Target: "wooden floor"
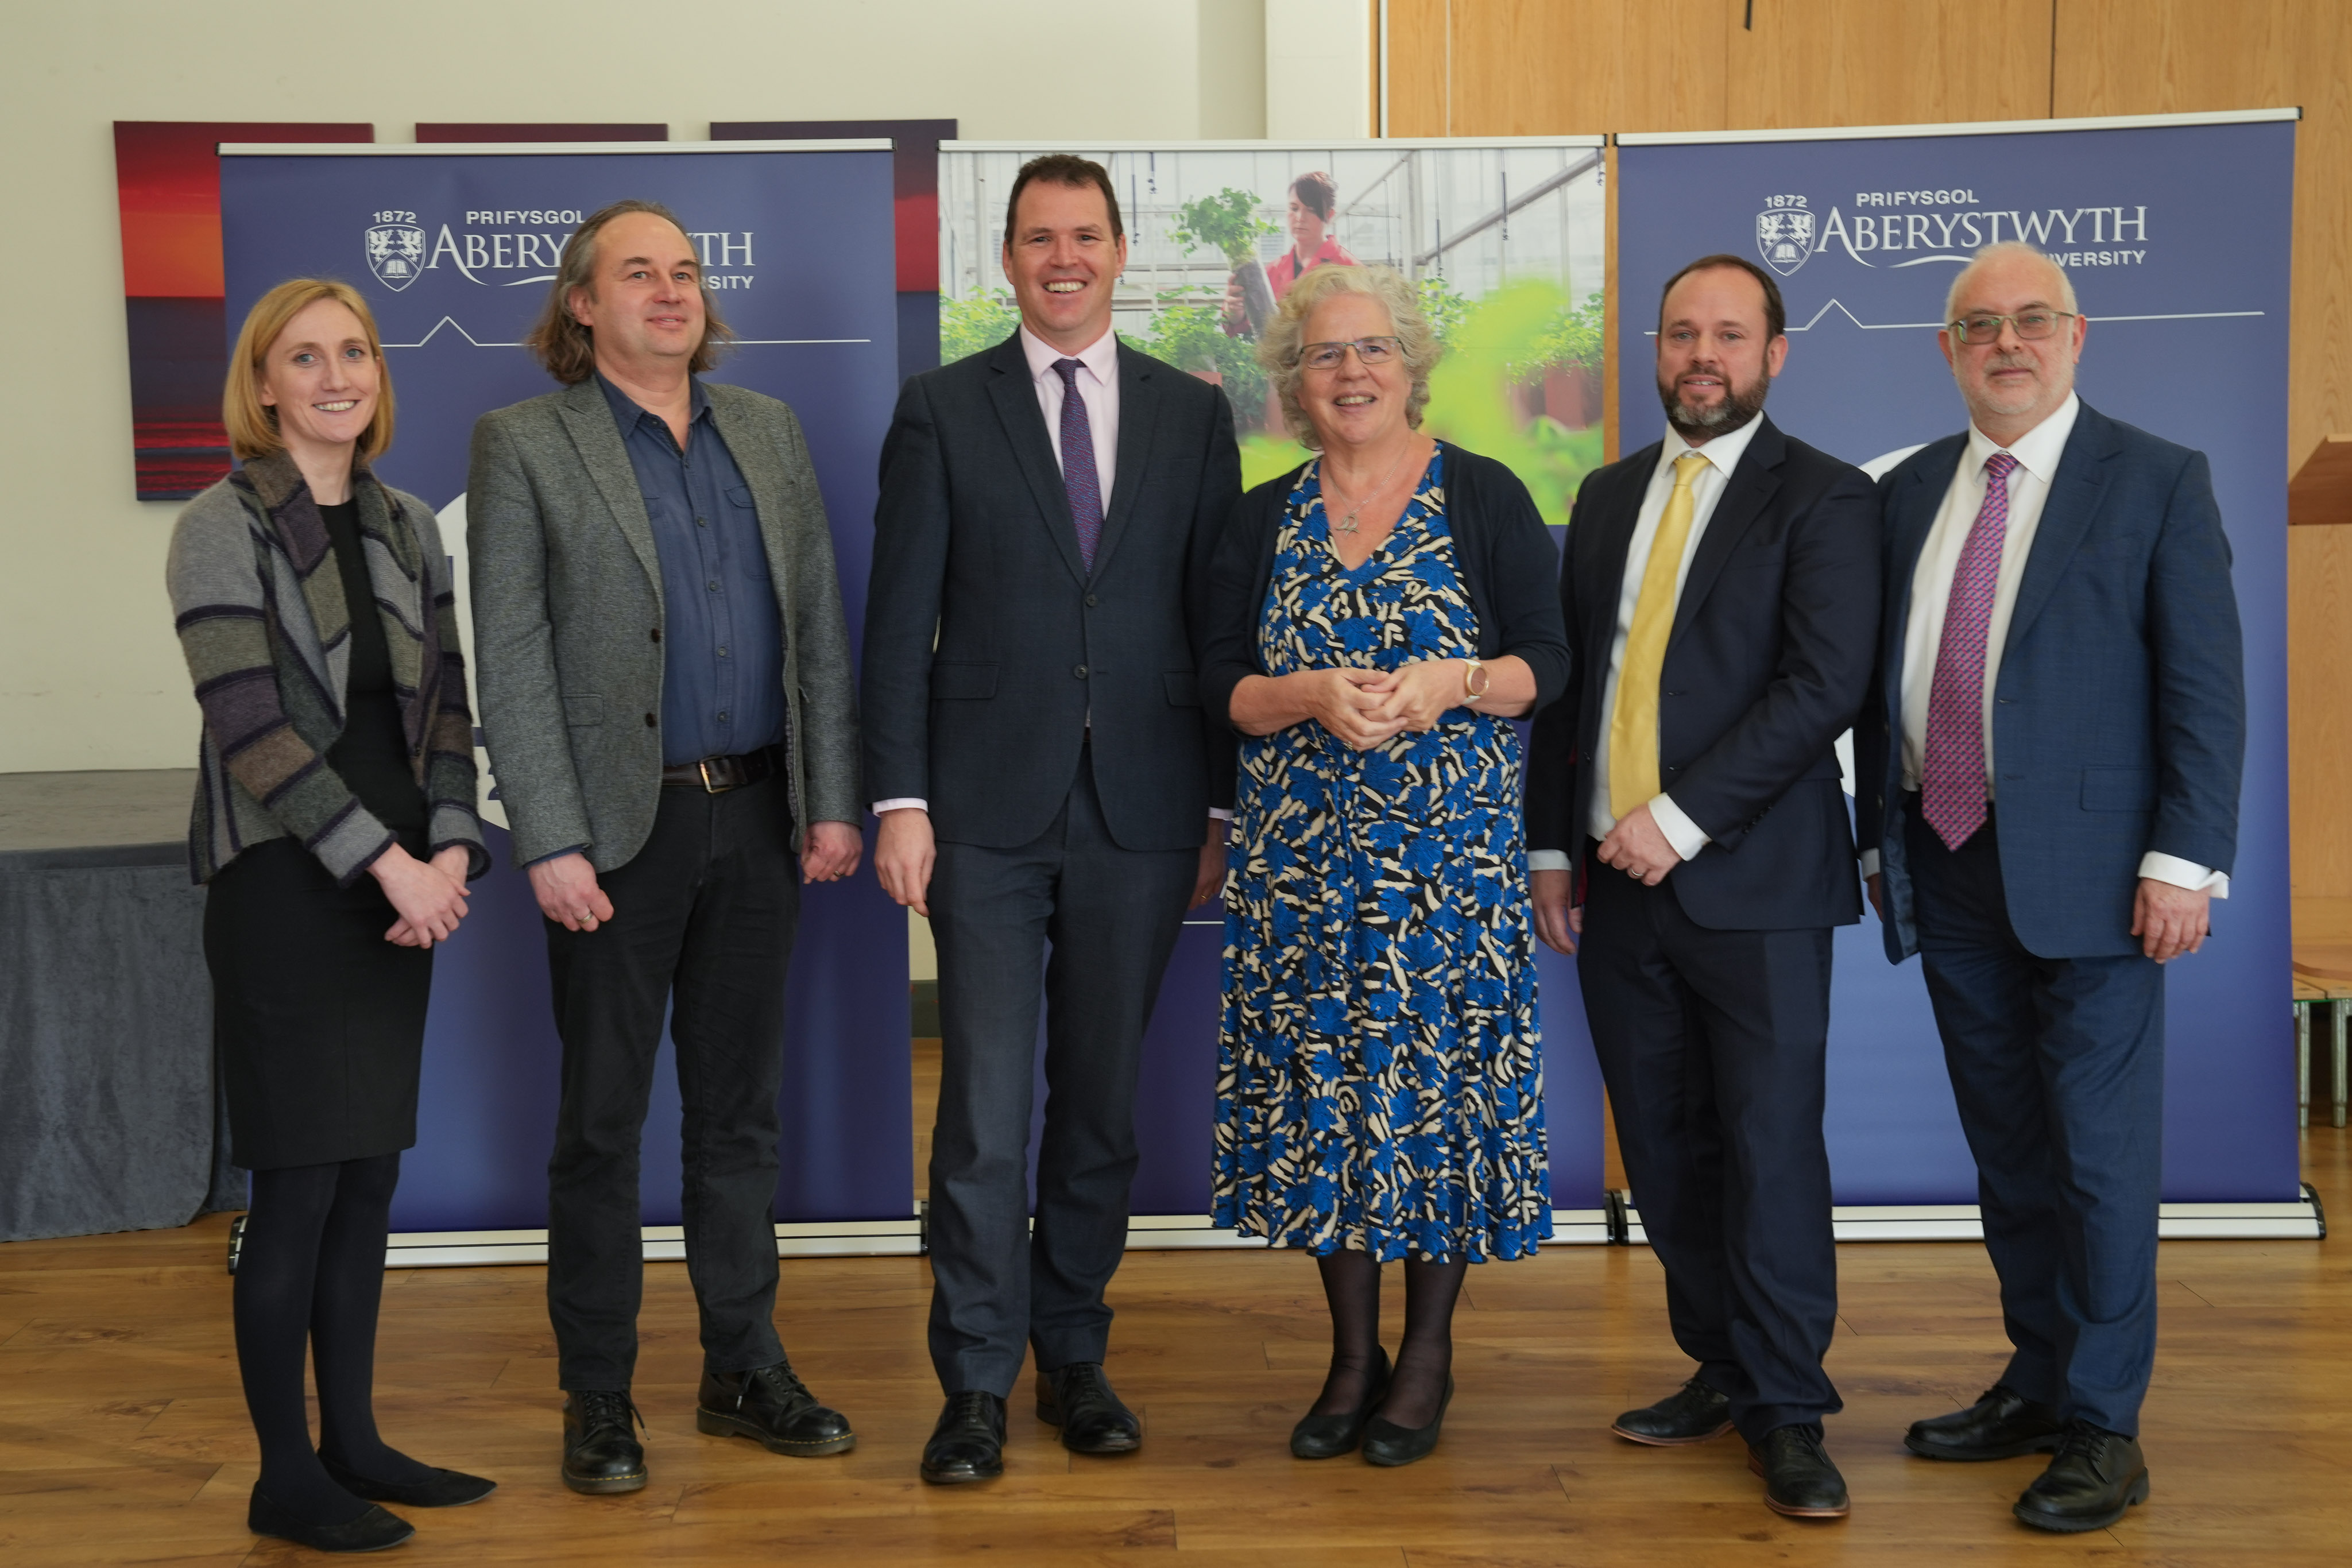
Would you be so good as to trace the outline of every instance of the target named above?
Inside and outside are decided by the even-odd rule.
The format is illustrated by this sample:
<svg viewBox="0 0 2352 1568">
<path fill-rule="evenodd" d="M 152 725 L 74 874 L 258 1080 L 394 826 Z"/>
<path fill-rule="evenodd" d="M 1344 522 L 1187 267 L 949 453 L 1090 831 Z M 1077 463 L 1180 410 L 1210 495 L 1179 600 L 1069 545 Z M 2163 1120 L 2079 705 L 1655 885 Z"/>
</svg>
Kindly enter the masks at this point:
<svg viewBox="0 0 2352 1568">
<path fill-rule="evenodd" d="M 418 1563 L 940 1563 L 985 1553 L 1000 1563 L 1202 1565 L 1671 1563 L 2345 1563 L 2352 1545 L 2352 1240 L 2315 1243 L 2179 1242 L 2162 1248 L 2162 1346 L 2145 1425 L 2155 1496 L 2113 1531 L 2062 1539 L 2023 1530 L 2006 1511 L 2039 1461 L 1951 1466 L 1908 1458 L 1897 1443 L 1906 1422 L 1969 1400 L 2001 1364 L 1993 1279 L 1974 1244 L 1860 1244 L 1842 1248 L 1843 1312 L 1831 1365 L 1848 1404 L 1828 1430 L 1856 1500 L 1848 1521 L 1799 1524 L 1764 1511 L 1736 1438 L 1688 1450 L 1636 1449 L 1603 1431 L 1615 1411 L 1668 1392 L 1687 1372 L 1664 1330 L 1659 1270 L 1646 1249 L 1575 1248 L 1473 1270 L 1456 1331 L 1460 1391 L 1437 1455 L 1402 1472 L 1290 1459 L 1285 1434 L 1317 1386 L 1327 1346 L 1312 1266 L 1294 1254 L 1133 1253 L 1117 1279 L 1114 1377 L 1147 1422 L 1145 1450 L 1123 1460 L 1072 1458 L 1016 1399 L 1005 1479 L 984 1488 L 928 1489 L 913 1469 L 939 1398 L 921 1349 L 928 1270 L 918 1259 L 787 1263 L 779 1315 L 796 1362 L 821 1395 L 854 1416 L 862 1446 L 846 1458 L 793 1461 L 692 1429 L 698 1357 L 683 1265 L 649 1266 L 639 1380 L 654 1484 L 625 1499 L 579 1499 L 558 1484 L 558 1400 L 539 1268 L 396 1271 L 387 1278 L 378 1407 L 388 1437 L 423 1458 L 499 1478 L 503 1490 L 480 1507 L 411 1513 L 419 1531 L 395 1560 Z M 0 1247 L 0 1563 L 281 1563 L 306 1554 L 247 1534 L 242 1520 L 257 1466 L 236 1379 L 220 1217 L 184 1229 Z M 2339 1224 L 2352 1224 L 2352 1142 L 2322 1126 L 2309 1134 L 2308 1171 Z"/>
</svg>

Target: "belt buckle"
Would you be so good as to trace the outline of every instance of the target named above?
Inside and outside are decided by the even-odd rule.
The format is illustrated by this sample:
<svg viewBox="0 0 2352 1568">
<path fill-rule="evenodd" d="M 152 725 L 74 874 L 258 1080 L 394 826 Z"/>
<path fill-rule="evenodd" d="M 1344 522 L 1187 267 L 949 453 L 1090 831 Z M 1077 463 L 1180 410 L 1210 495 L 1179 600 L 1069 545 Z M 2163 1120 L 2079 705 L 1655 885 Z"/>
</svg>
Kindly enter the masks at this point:
<svg viewBox="0 0 2352 1568">
<path fill-rule="evenodd" d="M 701 783 L 707 794 L 714 795 L 730 790 L 733 785 L 714 783 L 711 777 L 710 758 L 697 760 L 696 766 Z"/>
</svg>

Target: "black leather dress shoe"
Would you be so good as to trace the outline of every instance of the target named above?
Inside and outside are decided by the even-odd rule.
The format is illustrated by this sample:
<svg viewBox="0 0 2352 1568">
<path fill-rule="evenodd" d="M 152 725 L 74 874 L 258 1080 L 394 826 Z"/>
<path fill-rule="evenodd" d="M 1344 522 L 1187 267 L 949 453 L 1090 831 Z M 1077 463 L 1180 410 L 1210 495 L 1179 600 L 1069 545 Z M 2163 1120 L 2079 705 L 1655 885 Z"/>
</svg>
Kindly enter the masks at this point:
<svg viewBox="0 0 2352 1568">
<path fill-rule="evenodd" d="M 1302 1459 L 1331 1458 L 1353 1451 L 1361 1442 L 1370 1416 L 1385 1396 L 1392 1367 L 1384 1347 L 1361 1404 L 1353 1411 L 1326 1416 L 1306 1415 L 1295 1426 L 1289 1441 L 1290 1453 Z"/>
<path fill-rule="evenodd" d="M 1792 1425 L 1775 1428 L 1749 1450 L 1749 1469 L 1764 1479 L 1766 1505 L 1775 1512 L 1793 1518 L 1843 1518 L 1851 1511 L 1848 1492 L 1841 1474 L 1827 1455 L 1816 1428 Z"/>
<path fill-rule="evenodd" d="M 1367 1421 L 1362 1438 L 1363 1458 L 1373 1466 L 1391 1468 L 1411 1464 L 1427 1456 L 1437 1446 L 1445 1413 L 1454 1391 L 1454 1382 L 1449 1374 L 1436 1414 L 1423 1427 L 1408 1429 L 1375 1415 Z"/>
<path fill-rule="evenodd" d="M 568 1392 L 564 1408 L 564 1453 L 561 1474 L 565 1485 L 576 1492 L 591 1495 L 628 1492 L 646 1487 L 648 1477 L 643 1448 L 635 1432 L 643 1424 L 627 1392 L 607 1391 Z"/>
<path fill-rule="evenodd" d="M 1129 1453 L 1140 1448 L 1140 1422 L 1112 1390 L 1101 1364 L 1081 1362 L 1037 1375 L 1036 1412 L 1040 1419 L 1061 1428 L 1061 1444 L 1073 1452 L 1093 1455 Z"/>
<path fill-rule="evenodd" d="M 1006 1429 L 1005 1400 L 991 1392 L 973 1390 L 950 1394 L 922 1454 L 919 1469 L 924 1480 L 935 1484 L 957 1484 L 994 1479 L 1003 1475 L 1003 1448 Z"/>
<path fill-rule="evenodd" d="M 2142 1450 L 2135 1438 L 2078 1422 L 2071 1426 L 2049 1467 L 2024 1492 L 2012 1510 L 2021 1521 L 2038 1529 L 2061 1532 L 2080 1532 L 2102 1529 L 2120 1520 L 2129 1507 L 2147 1500 L 2151 1486 Z"/>
<path fill-rule="evenodd" d="M 1995 1385 L 1968 1408 L 1910 1425 L 1904 1444 L 1910 1452 L 1929 1458 L 1968 1461 L 1995 1460 L 2058 1448 L 2065 1429 L 2056 1408 L 2027 1400 L 2003 1385 Z"/>
<path fill-rule="evenodd" d="M 749 1437 L 773 1452 L 798 1457 L 817 1457 L 845 1452 L 855 1448 L 856 1439 L 846 1416 L 818 1403 L 785 1361 L 748 1371 L 719 1374 L 706 1369 L 701 1381 L 697 1411 L 697 1428 L 706 1435 Z"/>
<path fill-rule="evenodd" d="M 321 1453 L 319 1458 L 331 1478 L 344 1490 L 365 1500 L 423 1508 L 456 1507 L 478 1502 L 497 1490 L 497 1481 L 448 1469 L 435 1469 L 421 1481 L 400 1483 L 378 1481 L 353 1471 Z"/>
<path fill-rule="evenodd" d="M 356 1520 L 340 1524 L 321 1525 L 300 1519 L 273 1503 L 257 1489 L 249 1495 L 248 1529 L 257 1535 L 291 1541 L 324 1553 L 352 1553 L 379 1551 L 403 1543 L 415 1532 L 413 1525 L 373 1504 Z"/>
<path fill-rule="evenodd" d="M 1651 1446 L 1682 1446 L 1711 1440 L 1731 1430 L 1727 1396 L 1694 1377 L 1675 1394 L 1649 1406 L 1622 1413 L 1609 1429 L 1627 1440 Z"/>
</svg>

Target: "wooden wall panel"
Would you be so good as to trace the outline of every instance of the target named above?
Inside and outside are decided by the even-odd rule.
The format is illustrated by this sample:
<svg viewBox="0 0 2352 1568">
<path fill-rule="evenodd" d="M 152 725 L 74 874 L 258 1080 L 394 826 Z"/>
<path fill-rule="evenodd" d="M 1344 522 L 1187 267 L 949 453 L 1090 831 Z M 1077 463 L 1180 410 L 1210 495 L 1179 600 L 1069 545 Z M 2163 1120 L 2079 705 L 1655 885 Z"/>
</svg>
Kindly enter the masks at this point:
<svg viewBox="0 0 2352 1568">
<path fill-rule="evenodd" d="M 1389 132 L 1394 138 L 1425 138 L 1449 135 L 1448 58 L 1451 43 L 1448 22 L 1449 0 L 1390 0 L 1387 48 L 1389 64 Z"/>
<path fill-rule="evenodd" d="M 2052 0 L 1757 0 L 1753 29 L 1742 27 L 1743 4 L 1728 20 L 1727 124 L 1738 129 L 1945 122 L 2042 117 L 2050 113 Z"/>
</svg>

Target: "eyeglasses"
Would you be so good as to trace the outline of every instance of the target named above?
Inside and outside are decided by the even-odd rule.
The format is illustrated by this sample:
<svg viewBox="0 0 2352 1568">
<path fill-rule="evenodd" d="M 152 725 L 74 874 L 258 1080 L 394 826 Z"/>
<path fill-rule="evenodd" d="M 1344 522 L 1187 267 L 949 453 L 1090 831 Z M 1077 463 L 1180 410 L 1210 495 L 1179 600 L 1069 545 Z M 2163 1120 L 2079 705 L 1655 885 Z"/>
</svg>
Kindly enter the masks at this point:
<svg viewBox="0 0 2352 1568">
<path fill-rule="evenodd" d="M 1998 340 L 2004 322 L 2011 325 L 2019 340 L 2030 341 L 2046 340 L 2055 333 L 2063 320 L 2075 319 L 2073 312 L 2036 310 L 2016 315 L 1972 314 L 1947 324 L 1958 342 L 1969 346 L 1983 346 Z"/>
<path fill-rule="evenodd" d="M 1402 354 L 1400 340 L 1396 336 L 1373 336 L 1349 341 L 1318 342 L 1302 345 L 1296 362 L 1307 369 L 1327 371 L 1339 368 L 1351 348 L 1361 363 L 1368 367 L 1382 364 Z"/>
</svg>

